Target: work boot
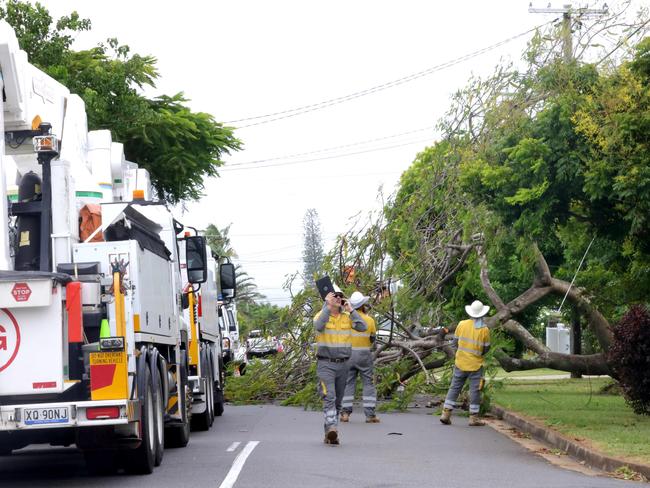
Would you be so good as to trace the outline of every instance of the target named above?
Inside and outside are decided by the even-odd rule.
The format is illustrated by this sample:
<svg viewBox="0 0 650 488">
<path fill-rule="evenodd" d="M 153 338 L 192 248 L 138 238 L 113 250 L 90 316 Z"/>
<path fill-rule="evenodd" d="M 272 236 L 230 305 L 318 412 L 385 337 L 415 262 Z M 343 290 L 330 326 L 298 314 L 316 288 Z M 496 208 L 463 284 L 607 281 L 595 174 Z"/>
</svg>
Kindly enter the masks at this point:
<svg viewBox="0 0 650 488">
<path fill-rule="evenodd" d="M 440 422 L 446 425 L 450 425 L 452 422 L 451 423 L 451 418 L 452 410 L 450 409 L 444 408 L 440 417 Z"/>
<path fill-rule="evenodd" d="M 349 422 L 350 415 L 349 413 L 344 411 L 345 412 L 341 412 L 340 419 L 341 422 Z"/>
<path fill-rule="evenodd" d="M 469 422 L 469 426 L 483 426 L 486 424 L 479 418 L 478 414 L 472 414 L 474 415 L 470 415 Z"/>
<path fill-rule="evenodd" d="M 380 419 L 375 415 L 371 416 L 366 417 L 366 423 L 380 423 Z"/>
<path fill-rule="evenodd" d="M 327 430 L 324 441 L 327 444 L 338 445 L 339 443 L 338 433 L 336 428 L 335 427 L 331 427 L 327 429 Z"/>
</svg>

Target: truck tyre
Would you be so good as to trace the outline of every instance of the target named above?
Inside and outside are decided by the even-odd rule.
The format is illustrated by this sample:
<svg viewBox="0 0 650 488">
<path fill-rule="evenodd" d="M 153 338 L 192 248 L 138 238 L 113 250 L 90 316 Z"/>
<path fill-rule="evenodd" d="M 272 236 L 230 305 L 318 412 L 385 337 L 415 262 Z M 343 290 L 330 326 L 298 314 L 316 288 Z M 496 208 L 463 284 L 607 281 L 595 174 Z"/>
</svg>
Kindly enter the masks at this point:
<svg viewBox="0 0 650 488">
<path fill-rule="evenodd" d="M 146 364 L 142 369 L 144 373 L 144 377 L 142 382 L 138 382 L 138 386 L 142 385 L 142 394 L 138 393 L 138 397 L 142 399 L 141 412 L 141 443 L 137 448 L 124 452 L 125 462 L 125 470 L 131 474 L 149 474 L 153 472 L 155 462 L 156 446 L 157 441 L 156 432 L 156 422 L 155 403 L 151 372 Z"/>
<path fill-rule="evenodd" d="M 184 398 L 185 411 L 182 417 L 183 420 L 181 424 L 170 425 L 166 428 L 165 437 L 165 447 L 176 448 L 186 447 L 190 438 L 190 427 L 191 397 L 188 390 L 187 355 L 186 350 L 181 350 L 181 362 L 178 377 L 178 395 Z M 190 395 L 190 401 L 187 400 Z"/>
<path fill-rule="evenodd" d="M 210 390 L 208 364 L 205 353 L 202 350 L 200 357 L 201 365 L 201 369 L 203 373 L 201 380 L 205 380 L 205 410 L 198 414 L 192 415 L 191 424 L 192 430 L 201 431 L 207 431 L 210 427 L 210 415 L 209 402 L 211 397 Z"/>
<path fill-rule="evenodd" d="M 164 454 L 165 436 L 164 414 L 165 410 L 163 386 L 160 370 L 155 366 L 153 370 L 154 399 L 155 423 L 156 447 L 154 461 L 155 466 L 159 466 L 162 462 Z"/>
<path fill-rule="evenodd" d="M 210 354 L 208 353 L 207 357 L 208 361 L 208 376 L 209 394 L 208 405 L 210 416 L 209 421 L 210 427 L 213 425 L 215 417 L 214 408 L 215 394 L 214 371 L 213 366 L 213 362 Z"/>
<path fill-rule="evenodd" d="M 214 413 L 216 417 L 222 416 L 224 411 L 224 400 L 225 374 L 225 368 L 223 363 L 221 359 L 219 359 L 219 376 L 220 374 L 219 388 L 215 390 L 214 409 Z"/>
</svg>

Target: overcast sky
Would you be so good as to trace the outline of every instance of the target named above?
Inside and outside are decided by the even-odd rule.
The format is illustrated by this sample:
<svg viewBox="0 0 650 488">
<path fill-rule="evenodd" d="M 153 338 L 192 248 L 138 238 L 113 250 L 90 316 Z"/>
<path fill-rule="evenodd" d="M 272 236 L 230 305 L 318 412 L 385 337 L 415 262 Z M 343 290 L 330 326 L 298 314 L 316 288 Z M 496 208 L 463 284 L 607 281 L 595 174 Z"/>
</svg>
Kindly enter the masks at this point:
<svg viewBox="0 0 650 488">
<path fill-rule="evenodd" d="M 354 93 L 436 66 L 513 36 L 553 19 L 553 15 L 528 14 L 528 0 L 435 2 L 431 1 L 244 1 L 122 1 L 59 0 L 42 2 L 56 17 L 74 10 L 93 21 L 92 32 L 78 36 L 75 48 L 87 47 L 112 36 L 138 53 L 156 56 L 161 76 L 156 93 L 172 94 L 183 90 L 194 110 L 208 112 L 224 122 L 286 110 Z M 529 35 L 473 59 L 395 87 L 309 113 L 237 130 L 245 149 L 228 157 L 221 177 L 206 181 L 205 198 L 189 206 L 180 220 L 203 229 L 209 222 L 221 227 L 231 224 L 231 238 L 241 263 L 272 303 L 285 304 L 287 293 L 281 289 L 286 275 L 302 268 L 302 220 L 307 208 L 318 210 L 326 251 L 331 247 L 336 235 L 350 227 L 349 217 L 376 208 L 378 188 L 390 194 L 418 151 L 436 138 L 433 127 L 448 107 L 450 94 L 464 85 L 471 74 L 488 75 L 500 58 L 518 60 Z M 414 131 L 410 134 L 289 159 L 276 158 L 401 134 Z M 281 163 L 310 160 L 343 154 L 348 156 L 277 166 Z M 240 166 L 236 164 L 270 159 L 274 161 Z M 545 8 L 548 1 L 533 3 Z M 258 121 L 234 123 L 235 127 Z"/>
</svg>

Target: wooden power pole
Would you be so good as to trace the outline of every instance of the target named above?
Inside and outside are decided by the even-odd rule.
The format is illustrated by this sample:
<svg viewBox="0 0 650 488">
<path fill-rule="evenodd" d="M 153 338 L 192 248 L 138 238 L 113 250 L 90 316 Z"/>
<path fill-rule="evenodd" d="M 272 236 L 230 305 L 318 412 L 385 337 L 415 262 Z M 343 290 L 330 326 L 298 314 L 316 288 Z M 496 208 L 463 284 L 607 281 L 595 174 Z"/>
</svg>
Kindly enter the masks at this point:
<svg viewBox="0 0 650 488">
<path fill-rule="evenodd" d="M 595 15 L 598 16 L 608 14 L 608 8 L 606 3 L 601 9 L 579 8 L 574 9 L 571 4 L 566 4 L 559 8 L 552 8 L 550 2 L 546 8 L 534 8 L 531 1 L 529 8 L 529 13 L 555 14 L 562 13 L 562 25 L 563 53 L 565 62 L 569 63 L 573 61 L 572 23 L 574 14 L 581 17 L 587 15 L 591 16 Z"/>
</svg>

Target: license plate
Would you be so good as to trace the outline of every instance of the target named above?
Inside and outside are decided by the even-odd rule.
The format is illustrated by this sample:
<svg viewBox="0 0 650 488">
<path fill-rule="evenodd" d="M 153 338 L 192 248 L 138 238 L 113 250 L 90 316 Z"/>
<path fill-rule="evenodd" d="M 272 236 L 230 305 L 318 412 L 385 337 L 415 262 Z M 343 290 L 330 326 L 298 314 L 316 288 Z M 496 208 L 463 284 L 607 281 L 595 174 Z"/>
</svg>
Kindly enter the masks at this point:
<svg viewBox="0 0 650 488">
<path fill-rule="evenodd" d="M 23 418 L 23 424 L 28 425 L 57 424 L 69 423 L 69 411 L 68 407 L 53 407 L 49 408 L 25 408 L 22 410 Z"/>
</svg>

